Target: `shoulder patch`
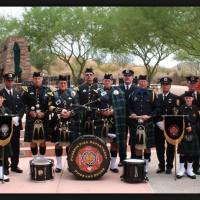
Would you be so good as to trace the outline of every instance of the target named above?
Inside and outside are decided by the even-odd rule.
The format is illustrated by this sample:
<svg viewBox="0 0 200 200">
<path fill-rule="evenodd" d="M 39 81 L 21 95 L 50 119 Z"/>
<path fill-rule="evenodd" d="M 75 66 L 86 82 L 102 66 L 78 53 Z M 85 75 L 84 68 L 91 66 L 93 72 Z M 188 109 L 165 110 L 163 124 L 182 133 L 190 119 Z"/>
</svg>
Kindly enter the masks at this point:
<svg viewBox="0 0 200 200">
<path fill-rule="evenodd" d="M 23 91 L 28 92 L 28 87 L 26 86 L 22 86 Z"/>
</svg>

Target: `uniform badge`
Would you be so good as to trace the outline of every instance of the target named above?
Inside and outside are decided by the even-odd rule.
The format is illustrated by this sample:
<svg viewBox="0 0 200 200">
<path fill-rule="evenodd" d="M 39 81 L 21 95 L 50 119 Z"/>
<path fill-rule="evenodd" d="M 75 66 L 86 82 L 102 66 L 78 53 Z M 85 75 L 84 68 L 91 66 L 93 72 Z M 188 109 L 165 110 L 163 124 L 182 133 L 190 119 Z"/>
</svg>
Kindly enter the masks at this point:
<svg viewBox="0 0 200 200">
<path fill-rule="evenodd" d="M 76 92 L 74 91 L 73 92 L 72 90 L 71 95 L 73 98 L 76 94 Z"/>
<path fill-rule="evenodd" d="M 114 90 L 113 93 L 115 95 L 119 95 L 119 91 L 118 90 Z"/>
<path fill-rule="evenodd" d="M 83 91 L 85 94 L 86 90 L 86 89 L 84 89 Z"/>
<path fill-rule="evenodd" d="M 105 96 L 107 93 L 108 92 L 105 91 L 101 92 L 101 96 Z"/>
<path fill-rule="evenodd" d="M 30 95 L 34 95 L 34 92 L 30 92 Z"/>
<path fill-rule="evenodd" d="M 70 100 L 73 98 L 69 97 L 67 98 Z"/>
<path fill-rule="evenodd" d="M 59 99 L 54 103 L 57 105 L 61 104 L 61 100 Z"/>
</svg>

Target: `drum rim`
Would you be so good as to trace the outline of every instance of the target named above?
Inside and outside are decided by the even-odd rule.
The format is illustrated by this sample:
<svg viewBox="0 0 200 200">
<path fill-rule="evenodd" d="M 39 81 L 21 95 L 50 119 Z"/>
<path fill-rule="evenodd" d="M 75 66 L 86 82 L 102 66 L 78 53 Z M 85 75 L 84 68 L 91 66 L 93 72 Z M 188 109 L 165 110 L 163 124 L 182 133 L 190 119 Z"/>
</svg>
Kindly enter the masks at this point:
<svg viewBox="0 0 200 200">
<path fill-rule="evenodd" d="M 31 161 L 30 159 L 30 163 L 36 165 L 44 166 L 49 165 L 53 163 L 53 159 L 47 159 L 46 162 L 41 163 L 43 162 L 39 163 L 38 160 L 36 160 L 32 159 Z"/>
<path fill-rule="evenodd" d="M 146 162 L 142 159 L 127 159 L 122 162 L 129 163 L 135 163 L 133 164 L 138 163 L 144 163 Z"/>
</svg>

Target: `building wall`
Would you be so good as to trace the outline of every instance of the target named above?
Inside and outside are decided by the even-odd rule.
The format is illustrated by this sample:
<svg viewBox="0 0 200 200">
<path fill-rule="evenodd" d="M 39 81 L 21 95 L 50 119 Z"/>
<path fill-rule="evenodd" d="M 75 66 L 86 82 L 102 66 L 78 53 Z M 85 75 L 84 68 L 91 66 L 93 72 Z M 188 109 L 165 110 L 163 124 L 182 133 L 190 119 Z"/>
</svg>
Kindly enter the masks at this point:
<svg viewBox="0 0 200 200">
<path fill-rule="evenodd" d="M 30 80 L 31 74 L 31 70 L 29 54 L 30 54 L 29 50 L 30 50 L 27 40 L 23 37 L 11 36 L 12 37 L 8 37 L 4 43 L 0 45 L 0 76 L 2 79 L 2 75 L 6 73 L 12 72 L 13 73 L 15 72 L 14 55 L 13 47 L 15 42 L 18 43 L 18 44 L 20 48 L 20 67 L 22 68 L 22 72 L 21 77 L 22 81 L 25 80 Z M 1 79 L 0 81 L 1 83 Z"/>
</svg>

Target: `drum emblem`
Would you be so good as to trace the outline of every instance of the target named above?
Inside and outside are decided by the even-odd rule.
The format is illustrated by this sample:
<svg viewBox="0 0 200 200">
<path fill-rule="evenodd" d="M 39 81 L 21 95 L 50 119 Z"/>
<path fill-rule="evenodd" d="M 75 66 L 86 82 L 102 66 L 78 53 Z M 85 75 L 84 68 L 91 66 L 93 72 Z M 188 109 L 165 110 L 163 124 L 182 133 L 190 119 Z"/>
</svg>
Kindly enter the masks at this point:
<svg viewBox="0 0 200 200">
<path fill-rule="evenodd" d="M 176 137 L 179 132 L 179 127 L 174 124 L 170 126 L 169 129 L 168 129 L 171 137 Z"/>
<path fill-rule="evenodd" d="M 77 156 L 75 161 L 76 163 L 82 171 L 84 171 L 90 173 L 100 168 L 101 165 L 103 161 L 103 156 L 102 156 L 97 148 L 90 146 L 86 146 L 79 150 L 79 155 Z"/>
</svg>

